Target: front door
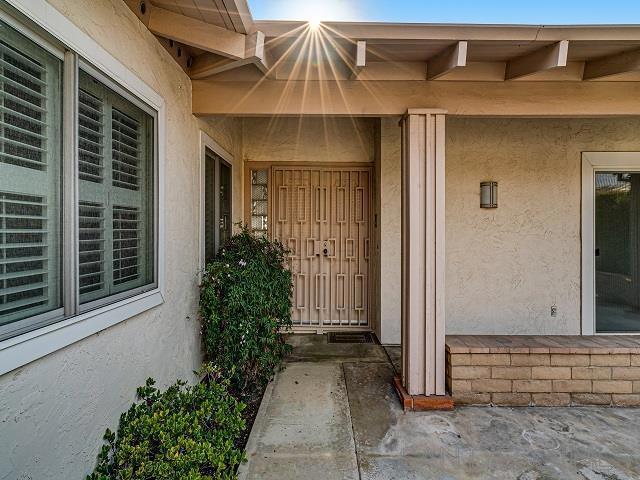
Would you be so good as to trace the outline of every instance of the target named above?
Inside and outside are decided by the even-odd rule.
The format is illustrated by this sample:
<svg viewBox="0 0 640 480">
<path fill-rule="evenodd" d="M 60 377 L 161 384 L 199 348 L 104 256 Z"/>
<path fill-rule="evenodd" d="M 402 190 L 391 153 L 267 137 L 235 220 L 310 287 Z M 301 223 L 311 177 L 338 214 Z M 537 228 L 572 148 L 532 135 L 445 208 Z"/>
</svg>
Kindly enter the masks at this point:
<svg viewBox="0 0 640 480">
<path fill-rule="evenodd" d="M 292 318 L 294 326 L 298 329 L 313 328 L 317 330 L 351 328 L 368 328 L 369 309 L 370 223 L 371 200 L 370 196 L 371 170 L 367 167 L 337 167 L 333 168 L 303 167 L 274 167 L 271 173 L 271 187 L 272 236 L 289 247 L 294 284 Z"/>
</svg>

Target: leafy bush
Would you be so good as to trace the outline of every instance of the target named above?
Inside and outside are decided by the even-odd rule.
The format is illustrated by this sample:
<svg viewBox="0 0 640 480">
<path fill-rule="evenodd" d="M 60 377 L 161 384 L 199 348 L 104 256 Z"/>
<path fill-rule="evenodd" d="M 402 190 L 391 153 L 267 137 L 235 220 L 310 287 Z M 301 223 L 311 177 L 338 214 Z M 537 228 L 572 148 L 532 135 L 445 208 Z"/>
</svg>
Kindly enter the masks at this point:
<svg viewBox="0 0 640 480">
<path fill-rule="evenodd" d="M 280 332 L 291 327 L 291 272 L 286 268 L 287 250 L 281 243 L 259 236 L 254 236 L 244 227 L 241 232 L 231 237 L 223 246 L 213 261 L 206 268 L 203 276 L 200 305 L 205 349 L 209 358 L 231 378 L 233 388 L 243 395 L 250 389 L 260 389 L 270 378 L 289 348 Z"/>
<path fill-rule="evenodd" d="M 245 406 L 227 392 L 228 381 L 217 382 L 215 372 L 209 367 L 204 370 L 206 380 L 196 386 L 186 386 L 185 382 L 179 381 L 163 392 L 155 388 L 153 379 L 148 379 L 146 385 L 138 388 L 137 392 L 140 402 L 132 405 L 130 409 L 121 415 L 117 434 L 107 430 L 104 436 L 106 443 L 98 456 L 98 463 L 94 473 L 88 476 L 88 480 L 168 479 L 207 480 L 236 478 L 235 471 L 244 456 L 243 452 L 235 447 L 234 442 L 246 426 L 241 414 Z"/>
</svg>

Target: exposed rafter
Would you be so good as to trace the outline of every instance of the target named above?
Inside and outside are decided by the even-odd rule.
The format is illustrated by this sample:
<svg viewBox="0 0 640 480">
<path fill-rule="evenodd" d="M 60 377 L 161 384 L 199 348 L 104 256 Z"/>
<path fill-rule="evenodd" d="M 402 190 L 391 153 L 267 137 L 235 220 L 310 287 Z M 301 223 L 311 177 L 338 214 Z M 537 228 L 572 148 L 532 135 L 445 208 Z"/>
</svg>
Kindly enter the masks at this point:
<svg viewBox="0 0 640 480">
<path fill-rule="evenodd" d="M 574 82 L 603 79 L 608 82 L 640 80 L 640 26 L 523 26 L 342 23 L 323 22 L 321 48 L 315 49 L 313 62 L 299 56 L 307 55 L 300 47 L 309 31 L 307 22 L 253 22 L 245 0 L 197 0 L 192 4 L 217 9 L 219 16 L 204 15 L 201 9 L 182 9 L 182 14 L 160 7 L 157 1 L 123 0 L 158 39 L 175 60 L 194 80 L 212 77 L 238 68 L 238 73 L 220 76 L 220 81 L 258 81 L 261 77 L 252 69 L 239 68 L 248 65 L 253 65 L 272 80 L 308 81 L 414 81 L 425 80 L 499 82 L 521 78 L 529 82 Z M 572 41 L 574 46 L 569 54 L 569 45 Z M 306 64 L 309 68 L 294 68 Z"/>
<path fill-rule="evenodd" d="M 366 41 L 357 41 L 355 45 L 356 49 L 355 53 L 354 62 L 352 69 L 351 79 L 356 79 L 362 70 L 366 65 L 366 60 L 367 46 Z"/>
<path fill-rule="evenodd" d="M 220 58 L 219 56 L 211 54 L 204 54 L 195 58 L 192 65 L 190 75 L 194 79 L 200 79 L 212 76 L 227 71 L 247 65 L 253 64 L 266 74 L 269 68 L 266 58 L 265 41 L 265 35 L 261 32 L 257 32 L 246 36 L 245 49 L 244 57 L 241 59 Z"/>
<path fill-rule="evenodd" d="M 236 60 L 245 59 L 245 35 L 227 30 L 223 28 L 160 8 L 154 6 L 150 11 L 148 27 L 150 31 L 157 35 L 167 38 L 213 53 Z"/>
<path fill-rule="evenodd" d="M 561 67 L 567 67 L 569 41 L 563 40 L 556 43 L 537 50 L 530 54 L 511 60 L 507 63 L 505 79 L 510 80 L 530 75 L 539 72 Z"/>
<path fill-rule="evenodd" d="M 591 80 L 629 72 L 640 72 L 640 50 L 636 50 L 586 62 L 583 77 L 584 80 Z"/>
<path fill-rule="evenodd" d="M 459 68 L 465 67 L 467 64 L 467 41 L 458 41 L 457 43 L 428 61 L 427 66 L 427 80 L 435 80 Z"/>
</svg>

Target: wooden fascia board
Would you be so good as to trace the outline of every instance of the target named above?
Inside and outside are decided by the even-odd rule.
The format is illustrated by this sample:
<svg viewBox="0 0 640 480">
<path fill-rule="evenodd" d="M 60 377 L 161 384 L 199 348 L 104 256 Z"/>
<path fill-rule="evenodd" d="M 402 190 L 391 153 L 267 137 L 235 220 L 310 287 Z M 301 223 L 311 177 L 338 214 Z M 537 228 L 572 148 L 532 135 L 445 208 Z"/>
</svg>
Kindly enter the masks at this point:
<svg viewBox="0 0 640 480">
<path fill-rule="evenodd" d="M 447 25 L 425 24 L 369 23 L 323 22 L 326 29 L 332 35 L 339 38 L 358 38 L 364 40 L 440 40 L 457 41 L 463 39 L 470 41 L 533 41 L 556 42 L 563 40 L 600 41 L 634 41 L 640 39 L 640 25 L 564 26 L 526 25 Z M 268 38 L 279 37 L 296 37 L 306 22 L 296 21 L 254 21 L 254 28 L 263 31 Z"/>
<path fill-rule="evenodd" d="M 527 55 L 508 61 L 505 75 L 505 79 L 508 80 L 519 78 L 539 72 L 560 67 L 567 67 L 569 40 L 563 40 L 556 43 L 537 50 Z"/>
<path fill-rule="evenodd" d="M 450 47 L 427 62 L 427 80 L 434 80 L 444 76 L 457 68 L 465 67 L 467 63 L 467 41 L 458 41 L 456 44 Z"/>
<path fill-rule="evenodd" d="M 148 27 L 154 34 L 232 59 L 244 59 L 245 51 L 245 35 L 235 32 L 204 22 L 157 7 L 152 7 L 150 13 Z"/>
<path fill-rule="evenodd" d="M 640 71 L 640 50 L 633 50 L 635 51 L 626 52 L 586 62 L 583 77 L 584 80 L 591 80 L 634 71 Z"/>
</svg>

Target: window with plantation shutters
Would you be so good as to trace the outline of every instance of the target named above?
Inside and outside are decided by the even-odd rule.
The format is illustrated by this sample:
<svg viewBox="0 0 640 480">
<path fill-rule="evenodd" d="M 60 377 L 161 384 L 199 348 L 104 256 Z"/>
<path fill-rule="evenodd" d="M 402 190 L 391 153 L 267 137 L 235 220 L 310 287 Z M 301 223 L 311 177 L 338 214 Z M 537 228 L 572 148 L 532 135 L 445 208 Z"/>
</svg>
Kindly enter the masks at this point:
<svg viewBox="0 0 640 480">
<path fill-rule="evenodd" d="M 4 23 L 0 21 L 0 339 L 8 332 L 21 330 L 25 319 L 45 320 L 61 308 L 61 260 L 60 256 L 61 238 L 61 135 L 60 124 L 61 102 L 61 61 Z"/>
<path fill-rule="evenodd" d="M 76 316 L 82 321 L 101 314 L 98 309 L 107 304 L 114 304 L 109 312 L 119 311 L 126 315 L 141 307 L 136 296 L 145 292 L 144 302 L 158 293 L 156 247 L 157 241 L 156 212 L 158 197 L 156 167 L 156 117 L 159 113 L 88 64 L 69 48 L 42 30 L 33 31 L 22 21 L 17 21 L 0 6 L 0 341 Z"/>
<path fill-rule="evenodd" d="M 79 225 L 79 281 L 80 303 L 85 304 L 152 283 L 154 274 L 153 249 L 153 152 L 151 141 L 153 137 L 153 118 L 140 108 L 85 72 L 81 70 L 78 103 L 79 124 L 78 129 L 79 185 L 80 208 Z"/>
</svg>

